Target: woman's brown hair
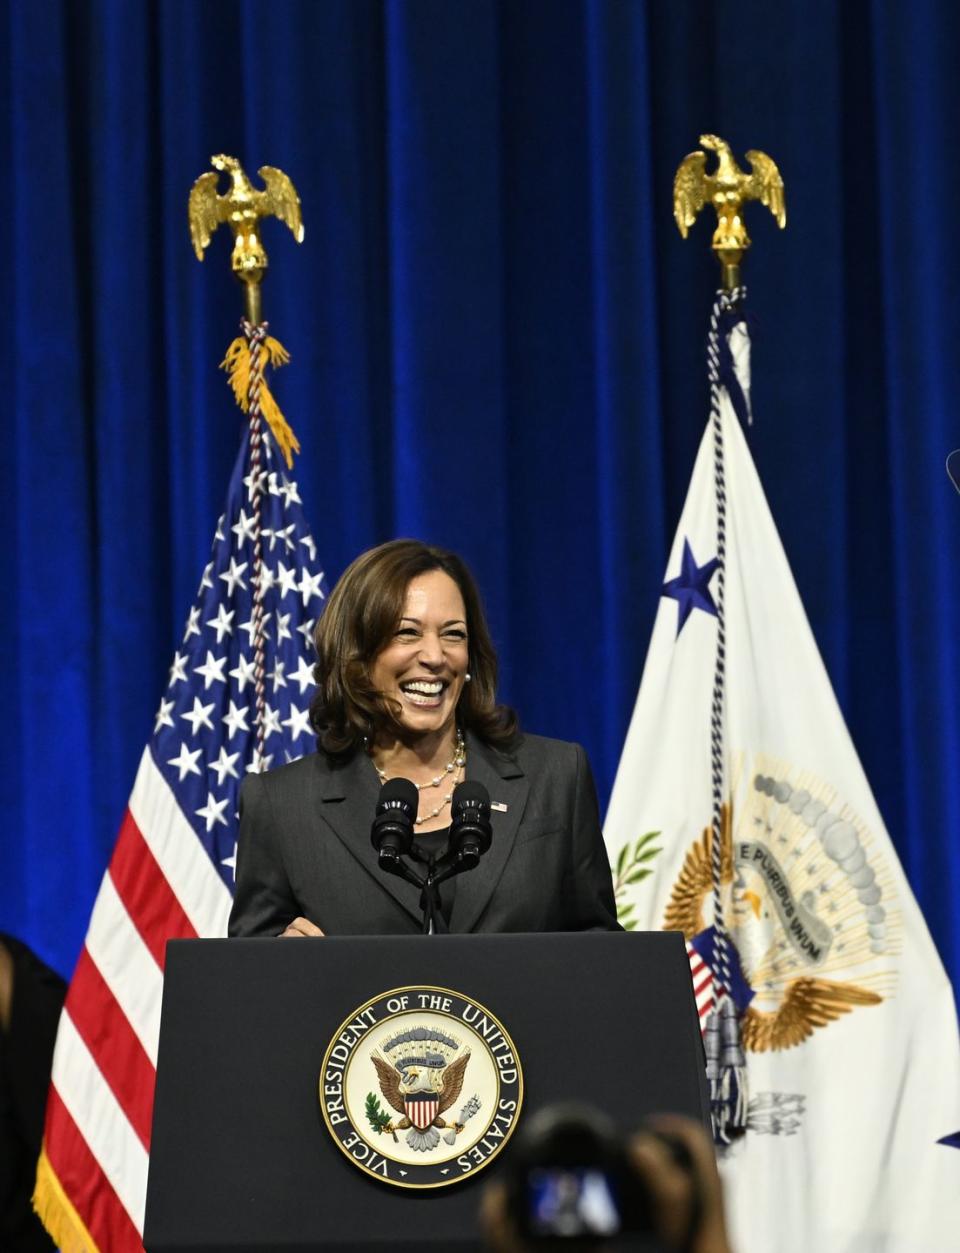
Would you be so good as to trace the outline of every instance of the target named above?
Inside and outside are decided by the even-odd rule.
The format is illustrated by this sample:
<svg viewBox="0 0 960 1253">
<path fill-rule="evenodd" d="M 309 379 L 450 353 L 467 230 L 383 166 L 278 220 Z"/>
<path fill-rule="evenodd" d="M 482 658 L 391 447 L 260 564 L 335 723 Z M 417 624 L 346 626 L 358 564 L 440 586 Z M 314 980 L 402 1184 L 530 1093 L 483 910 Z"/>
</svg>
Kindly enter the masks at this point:
<svg viewBox="0 0 960 1253">
<path fill-rule="evenodd" d="M 397 726 L 395 704 L 370 684 L 371 663 L 390 640 L 401 620 L 408 584 L 419 575 L 441 569 L 458 585 L 466 611 L 471 682 L 465 685 L 456 711 L 459 725 L 494 747 L 507 748 L 518 732 L 515 711 L 496 702 L 497 660 L 475 581 L 465 563 L 452 552 L 411 539 L 398 539 L 368 550 L 356 558 L 337 581 L 315 630 L 317 690 L 310 707 L 310 720 L 317 737 L 318 749 L 333 758 L 346 756 L 373 739 L 378 725 Z"/>
</svg>

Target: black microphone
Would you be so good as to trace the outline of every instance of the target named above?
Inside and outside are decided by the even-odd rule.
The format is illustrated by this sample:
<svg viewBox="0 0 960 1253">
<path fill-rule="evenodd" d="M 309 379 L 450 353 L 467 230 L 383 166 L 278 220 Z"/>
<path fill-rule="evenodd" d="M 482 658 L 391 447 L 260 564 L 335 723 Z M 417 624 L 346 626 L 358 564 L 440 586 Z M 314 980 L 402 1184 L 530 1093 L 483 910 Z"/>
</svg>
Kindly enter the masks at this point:
<svg viewBox="0 0 960 1253">
<path fill-rule="evenodd" d="M 474 780 L 467 780 L 457 785 L 453 793 L 451 804 L 451 824 L 449 840 L 449 851 L 455 855 L 460 869 L 471 869 L 476 866 L 480 858 L 490 847 L 492 836 L 489 793 L 483 784 Z"/>
<path fill-rule="evenodd" d="M 377 852 L 381 869 L 394 873 L 404 873 L 401 858 L 409 852 L 413 843 L 414 821 L 417 815 L 419 800 L 417 789 L 413 783 L 403 778 L 393 778 L 384 783 L 380 792 L 371 831 L 371 843 Z"/>
</svg>

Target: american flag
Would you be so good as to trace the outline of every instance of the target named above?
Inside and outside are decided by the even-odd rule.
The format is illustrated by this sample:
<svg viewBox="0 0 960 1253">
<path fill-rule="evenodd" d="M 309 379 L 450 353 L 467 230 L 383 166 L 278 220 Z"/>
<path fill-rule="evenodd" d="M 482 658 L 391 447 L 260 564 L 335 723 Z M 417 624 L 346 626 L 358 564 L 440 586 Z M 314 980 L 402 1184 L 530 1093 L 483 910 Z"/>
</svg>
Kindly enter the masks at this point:
<svg viewBox="0 0 960 1253">
<path fill-rule="evenodd" d="M 712 970 L 703 959 L 697 949 L 688 941 L 686 945 L 701 1033 L 705 1030 L 706 1021 L 714 1005 L 714 976 Z"/>
<path fill-rule="evenodd" d="M 254 481 L 248 432 L 240 451 L 213 545 L 140 765 L 115 847 L 96 900 L 85 941 L 69 990 L 58 1031 L 35 1200 L 47 1227 L 62 1247 L 110 1253 L 141 1250 L 166 940 L 225 935 L 233 891 L 239 790 L 244 773 L 294 760 L 313 748 L 307 712 L 313 688 L 312 632 L 324 598 L 323 576 L 295 482 L 283 472 L 269 436 L 264 439 L 261 468 Z M 258 748 L 255 720 L 254 539 L 256 500 L 260 503 L 265 671 L 262 753 Z"/>
</svg>

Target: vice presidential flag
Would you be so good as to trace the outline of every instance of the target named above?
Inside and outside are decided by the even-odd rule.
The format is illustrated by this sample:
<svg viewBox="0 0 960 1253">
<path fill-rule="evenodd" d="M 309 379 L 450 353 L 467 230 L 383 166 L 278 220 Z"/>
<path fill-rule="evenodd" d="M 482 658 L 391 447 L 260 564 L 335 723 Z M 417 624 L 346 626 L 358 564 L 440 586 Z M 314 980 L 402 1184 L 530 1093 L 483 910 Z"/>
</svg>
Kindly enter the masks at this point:
<svg viewBox="0 0 960 1253">
<path fill-rule="evenodd" d="M 69 989 L 57 1037 L 35 1203 L 48 1230 L 62 1249 L 98 1253 L 141 1251 L 165 947 L 167 939 L 225 935 L 233 891 L 239 787 L 245 772 L 292 761 L 313 748 L 307 713 L 313 687 L 312 632 L 324 598 L 323 575 L 295 483 L 282 471 L 270 435 L 265 432 L 260 473 L 252 473 L 249 434 L 244 439 L 207 565 L 175 655 L 114 850 L 95 903 L 85 943 Z M 253 584 L 256 498 L 260 501 L 264 640 L 261 751 L 256 736 L 256 665 Z"/>
<path fill-rule="evenodd" d="M 844 722 L 811 632 L 733 403 L 744 413 L 749 403 L 749 339 L 735 310 L 718 343 L 730 366 L 718 396 L 723 465 L 715 464 L 715 427 L 707 425 L 671 552 L 640 688 L 604 826 L 622 909 L 638 927 L 684 931 L 703 1021 L 724 981 L 715 941 L 710 834 L 714 803 L 719 809 L 721 901 L 728 940 L 728 990 L 736 1008 L 746 1072 L 746 1132 L 721 1152 L 733 1244 L 742 1253 L 946 1253 L 960 1242 L 960 1151 L 944 1141 L 960 1128 L 960 1055 L 954 1002 L 949 983 L 897 858 Z M 722 492 L 724 649 L 717 656 L 722 571 L 718 566 L 718 497 Z M 711 775 L 711 749 L 718 751 L 719 777 Z M 718 676 L 723 690 L 719 709 L 714 691 Z"/>
</svg>

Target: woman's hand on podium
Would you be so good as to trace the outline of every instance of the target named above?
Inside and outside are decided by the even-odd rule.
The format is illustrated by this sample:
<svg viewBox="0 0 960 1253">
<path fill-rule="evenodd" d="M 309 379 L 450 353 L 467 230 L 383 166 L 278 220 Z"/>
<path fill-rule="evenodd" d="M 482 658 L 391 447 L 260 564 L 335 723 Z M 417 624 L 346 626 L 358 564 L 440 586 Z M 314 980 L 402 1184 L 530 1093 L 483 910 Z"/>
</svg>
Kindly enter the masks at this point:
<svg viewBox="0 0 960 1253">
<path fill-rule="evenodd" d="M 286 937 L 309 937 L 324 936 L 324 932 L 312 922 L 304 917 L 297 917 L 289 924 L 281 934 L 281 938 Z"/>
</svg>

